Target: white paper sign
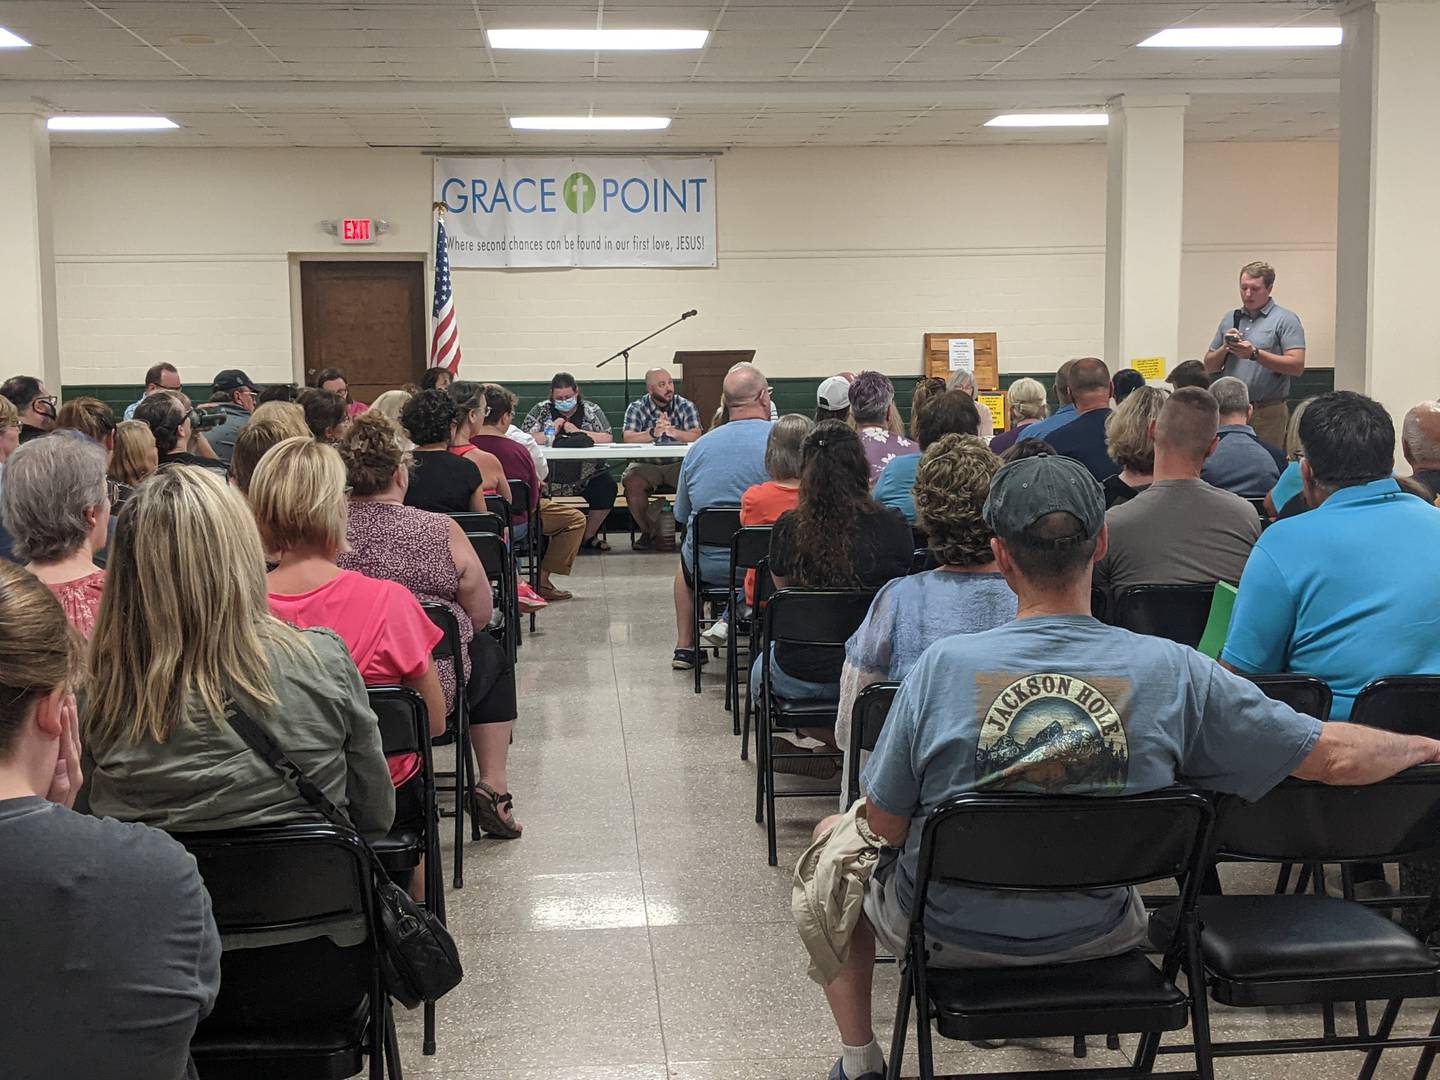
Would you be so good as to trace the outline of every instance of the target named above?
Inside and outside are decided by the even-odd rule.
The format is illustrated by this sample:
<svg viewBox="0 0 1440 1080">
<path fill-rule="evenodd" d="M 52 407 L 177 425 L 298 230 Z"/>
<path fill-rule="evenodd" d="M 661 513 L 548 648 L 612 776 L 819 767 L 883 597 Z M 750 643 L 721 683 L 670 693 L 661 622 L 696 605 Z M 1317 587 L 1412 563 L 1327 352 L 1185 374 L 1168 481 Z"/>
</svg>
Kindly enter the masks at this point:
<svg viewBox="0 0 1440 1080">
<path fill-rule="evenodd" d="M 436 158 L 434 162 L 434 200 L 445 205 L 450 265 L 457 268 L 580 267 L 712 267 L 716 265 L 715 169 L 713 157 L 616 156 Z"/>
<path fill-rule="evenodd" d="M 974 339 L 955 338 L 949 340 L 949 371 L 954 372 L 959 371 L 974 372 L 975 358 Z"/>
</svg>

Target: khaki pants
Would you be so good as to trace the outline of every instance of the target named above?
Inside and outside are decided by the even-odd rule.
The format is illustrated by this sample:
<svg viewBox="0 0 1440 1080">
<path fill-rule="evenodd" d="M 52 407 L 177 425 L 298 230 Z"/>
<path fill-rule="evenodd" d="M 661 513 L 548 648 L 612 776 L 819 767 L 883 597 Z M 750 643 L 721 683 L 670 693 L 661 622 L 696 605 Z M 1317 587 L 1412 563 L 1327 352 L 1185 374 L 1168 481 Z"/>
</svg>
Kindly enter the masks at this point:
<svg viewBox="0 0 1440 1080">
<path fill-rule="evenodd" d="M 541 563 L 542 569 L 551 574 L 568 575 L 582 543 L 586 520 L 585 514 L 579 510 L 559 504 L 549 498 L 542 498 L 539 505 L 542 532 L 550 541 Z"/>
<path fill-rule="evenodd" d="M 1255 403 L 1251 421 L 1251 425 L 1259 439 L 1281 449 L 1285 448 L 1286 431 L 1289 420 L 1289 414 L 1286 402 L 1282 400 Z"/>
<path fill-rule="evenodd" d="M 682 465 L 681 461 L 661 463 L 637 461 L 630 463 L 622 477 L 622 486 L 636 476 L 645 484 L 646 509 L 636 523 L 639 531 L 648 536 L 654 536 L 658 530 L 658 522 L 655 511 L 649 506 L 649 497 L 659 491 L 674 492 L 677 488 Z"/>
</svg>

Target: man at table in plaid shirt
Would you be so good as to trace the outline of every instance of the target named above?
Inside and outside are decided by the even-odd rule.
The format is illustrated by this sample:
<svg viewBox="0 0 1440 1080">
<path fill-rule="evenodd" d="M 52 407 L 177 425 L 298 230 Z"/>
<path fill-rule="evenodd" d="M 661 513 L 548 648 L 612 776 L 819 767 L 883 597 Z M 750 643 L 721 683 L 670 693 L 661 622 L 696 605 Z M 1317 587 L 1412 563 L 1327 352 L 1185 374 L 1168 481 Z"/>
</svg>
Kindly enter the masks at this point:
<svg viewBox="0 0 1440 1080">
<path fill-rule="evenodd" d="M 646 372 L 646 395 L 628 405 L 625 415 L 622 434 L 624 443 L 654 443 L 659 444 L 692 443 L 702 435 L 703 429 L 695 404 L 675 392 L 673 379 L 668 371 L 657 367 Z M 650 499 L 658 492 L 675 492 L 683 460 L 631 462 L 623 475 L 622 483 L 628 508 L 637 526 L 635 550 L 647 550 L 653 547 L 658 523 L 650 508 Z"/>
</svg>

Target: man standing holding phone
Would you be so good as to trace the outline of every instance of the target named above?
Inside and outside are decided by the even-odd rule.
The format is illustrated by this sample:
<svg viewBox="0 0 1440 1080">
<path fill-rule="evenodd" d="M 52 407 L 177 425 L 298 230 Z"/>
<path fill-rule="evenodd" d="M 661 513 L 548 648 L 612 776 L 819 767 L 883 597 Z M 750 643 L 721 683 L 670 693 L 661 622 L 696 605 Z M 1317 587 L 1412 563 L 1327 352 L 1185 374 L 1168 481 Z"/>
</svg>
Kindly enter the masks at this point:
<svg viewBox="0 0 1440 1080">
<path fill-rule="evenodd" d="M 1203 362 L 1207 372 L 1237 377 L 1246 384 L 1254 411 L 1251 424 L 1258 438 L 1273 445 L 1283 445 L 1289 415 L 1286 403 L 1292 378 L 1304 374 L 1306 346 L 1302 323 L 1295 313 L 1276 304 L 1271 297 L 1276 271 L 1268 263 L 1257 261 L 1243 266 L 1240 273 L 1240 292 L 1242 307 L 1223 317 Z"/>
</svg>

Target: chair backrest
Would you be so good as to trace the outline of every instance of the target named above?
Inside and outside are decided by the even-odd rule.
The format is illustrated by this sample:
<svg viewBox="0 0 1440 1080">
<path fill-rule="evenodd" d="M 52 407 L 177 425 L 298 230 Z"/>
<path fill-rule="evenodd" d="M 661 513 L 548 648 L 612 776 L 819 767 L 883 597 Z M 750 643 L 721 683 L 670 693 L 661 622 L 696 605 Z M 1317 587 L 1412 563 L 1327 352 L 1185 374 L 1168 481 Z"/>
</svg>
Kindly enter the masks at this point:
<svg viewBox="0 0 1440 1080">
<path fill-rule="evenodd" d="M 372 711 L 376 714 L 380 729 L 383 752 L 388 756 L 401 753 L 423 753 L 429 746 L 427 713 L 424 699 L 414 690 L 408 687 L 390 686 L 386 687 L 367 687 L 367 697 Z"/>
<path fill-rule="evenodd" d="M 1063 891 L 1135 885 L 1184 875 L 1199 865 L 1214 810 L 1212 800 L 1193 790 L 1175 787 L 1129 796 L 1058 796 L 970 792 L 951 798 L 934 809 L 925 819 L 916 877 L 966 886 L 1022 891 Z"/>
<path fill-rule="evenodd" d="M 1422 735 L 1432 738 L 1440 737 L 1440 676 L 1394 675 L 1375 680 L 1363 688 L 1352 706 L 1350 722 L 1403 734 Z"/>
<path fill-rule="evenodd" d="M 732 565 L 737 569 L 755 569 L 768 555 L 773 526 L 769 525 L 739 527 L 733 532 L 730 543 L 732 558 Z"/>
<path fill-rule="evenodd" d="M 485 499 L 487 512 L 495 516 L 502 522 L 509 522 L 512 514 L 511 505 L 500 494 L 486 494 Z"/>
<path fill-rule="evenodd" d="M 873 751 L 876 745 L 885 721 L 899 687 L 898 683 L 882 682 L 869 685 L 858 695 L 852 709 L 849 747 L 847 757 L 846 804 L 850 806 L 859 795 L 860 755 L 862 751 Z"/>
<path fill-rule="evenodd" d="M 1161 637 L 1193 647 L 1198 645 L 1203 636 L 1213 598 L 1214 585 L 1167 585 L 1143 584 L 1130 587 L 1120 594 L 1110 620 L 1113 624 L 1137 633 Z"/>
<path fill-rule="evenodd" d="M 1269 513 L 1266 507 L 1265 500 L 1262 496 L 1261 498 L 1247 498 L 1247 501 L 1256 512 L 1262 524 L 1262 528 L 1270 523 Z"/>
<path fill-rule="evenodd" d="M 503 532 L 506 519 L 497 514 L 488 512 L 474 512 L 452 513 L 447 515 L 460 526 L 462 532 L 468 536 L 483 533 L 487 533 L 499 535 Z"/>
<path fill-rule="evenodd" d="M 532 495 L 528 481 L 519 479 L 507 478 L 507 483 L 511 492 L 511 500 L 512 512 L 518 514 L 528 514 L 532 505 Z"/>
<path fill-rule="evenodd" d="M 452 735 L 459 730 L 460 710 L 465 707 L 465 690 L 463 680 L 463 662 L 460 658 L 464 647 L 457 618 L 453 610 L 447 605 L 438 601 L 422 601 L 420 605 L 432 622 L 442 630 L 442 637 L 432 649 L 432 658 L 436 660 L 446 660 L 453 663 L 457 681 L 457 689 L 447 719 L 447 734 Z"/>
<path fill-rule="evenodd" d="M 1298 674 L 1278 674 L 1274 675 L 1253 675 L 1247 676 L 1266 696 L 1289 705 L 1297 711 L 1323 721 L 1328 721 L 1333 693 L 1324 681 L 1314 676 Z"/>
<path fill-rule="evenodd" d="M 815 590 L 795 588 L 786 588 L 777 591 L 770 597 L 766 613 L 766 639 L 772 643 L 783 641 L 792 645 L 816 645 L 843 646 L 864 620 L 875 594 L 875 590 Z"/>
<path fill-rule="evenodd" d="M 1440 766 L 1429 765 L 1411 769 L 1378 784 L 1345 788 L 1287 778 L 1258 801 L 1250 804 L 1237 797 L 1227 797 L 1221 806 L 1216 831 L 1216 852 L 1230 858 L 1277 862 L 1324 862 L 1389 861 L 1429 851 L 1440 845 Z"/>
<path fill-rule="evenodd" d="M 1108 606 L 1106 592 L 1101 588 L 1092 586 L 1091 593 L 1091 613 L 1093 617 L 1104 622 L 1108 613 Z"/>
<path fill-rule="evenodd" d="M 739 507 L 716 506 L 699 510 L 693 520 L 694 544 L 723 547 L 729 550 L 734 533 L 741 528 Z"/>
<path fill-rule="evenodd" d="M 467 538 L 492 582 L 506 584 L 509 580 L 509 568 L 506 545 L 497 533 L 467 533 Z"/>
</svg>

